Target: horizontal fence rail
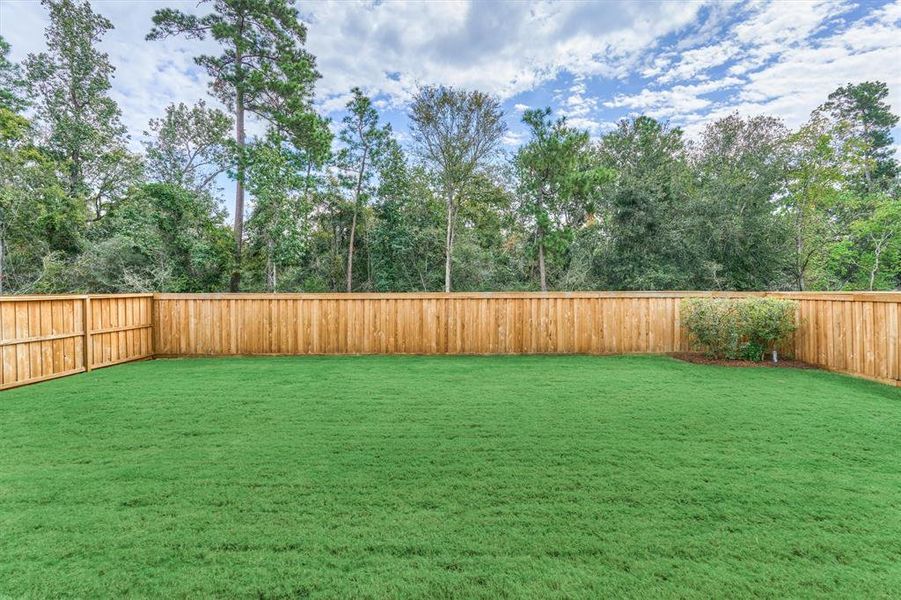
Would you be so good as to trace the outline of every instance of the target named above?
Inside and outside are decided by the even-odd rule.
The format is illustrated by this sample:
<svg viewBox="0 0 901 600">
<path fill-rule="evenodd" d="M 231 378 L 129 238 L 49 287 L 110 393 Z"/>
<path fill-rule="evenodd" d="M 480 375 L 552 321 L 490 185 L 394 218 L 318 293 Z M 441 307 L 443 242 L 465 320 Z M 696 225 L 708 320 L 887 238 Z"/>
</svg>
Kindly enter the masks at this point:
<svg viewBox="0 0 901 600">
<path fill-rule="evenodd" d="M 901 370 L 898 327 L 901 320 L 901 293 L 685 292 L 573 292 L 559 293 L 272 294 L 156 294 L 156 353 L 165 356 L 268 354 L 566 354 L 667 353 L 689 350 L 689 341 L 681 326 L 679 306 L 682 298 L 769 296 L 793 299 L 799 303 L 799 327 L 787 350 L 798 359 L 830 369 L 897 384 Z"/>
<path fill-rule="evenodd" d="M 773 296 L 798 301 L 798 330 L 785 350 L 804 362 L 893 384 L 901 385 L 901 292 L 810 293 L 790 292 L 576 292 L 542 293 L 507 293 L 313 294 L 138 294 L 95 296 L 29 296 L 0 298 L 0 389 L 153 356 L 284 355 L 329 354 L 581 354 L 668 353 L 689 350 L 689 341 L 681 326 L 680 301 L 687 297 L 726 297 Z"/>
<path fill-rule="evenodd" d="M 152 356 L 152 320 L 153 294 L 128 294 L 130 295 L 24 296 L 0 297 L 0 356 L 2 363 L 0 370 L 0 390 L 77 373 Z"/>
</svg>

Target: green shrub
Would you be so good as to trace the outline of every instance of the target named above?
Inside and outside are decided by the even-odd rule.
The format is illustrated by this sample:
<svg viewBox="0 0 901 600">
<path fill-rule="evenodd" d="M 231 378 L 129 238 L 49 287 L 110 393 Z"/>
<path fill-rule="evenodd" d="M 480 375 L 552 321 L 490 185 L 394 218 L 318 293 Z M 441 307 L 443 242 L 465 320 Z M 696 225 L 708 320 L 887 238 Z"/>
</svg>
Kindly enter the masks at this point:
<svg viewBox="0 0 901 600">
<path fill-rule="evenodd" d="M 743 336 L 750 344 L 754 344 L 762 349 L 761 354 L 768 351 L 773 350 L 786 341 L 796 328 L 795 317 L 798 306 L 797 302 L 790 300 L 771 298 L 748 298 L 737 301 L 742 303 L 742 320 L 744 327 Z"/>
<path fill-rule="evenodd" d="M 701 298 L 689 298 L 682 301 L 680 310 L 682 323 L 693 342 L 703 347 L 709 355 L 720 358 L 737 358 L 741 340 L 737 309 L 733 301 L 725 299 Z"/>
<path fill-rule="evenodd" d="M 777 347 L 795 330 L 795 318 L 797 302 L 772 298 L 689 298 L 681 302 L 681 320 L 693 343 L 703 348 L 712 357 L 723 359 L 742 359 L 760 361 L 768 351 Z"/>
<path fill-rule="evenodd" d="M 748 341 L 741 344 L 740 358 L 745 360 L 754 361 L 761 361 L 767 348 L 756 342 Z"/>
</svg>

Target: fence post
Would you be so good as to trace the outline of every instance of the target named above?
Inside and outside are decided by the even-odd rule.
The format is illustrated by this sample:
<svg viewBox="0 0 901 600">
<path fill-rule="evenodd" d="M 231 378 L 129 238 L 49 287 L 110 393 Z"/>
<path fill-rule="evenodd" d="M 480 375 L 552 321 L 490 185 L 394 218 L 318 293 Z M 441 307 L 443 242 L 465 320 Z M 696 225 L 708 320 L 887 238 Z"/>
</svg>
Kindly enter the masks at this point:
<svg viewBox="0 0 901 600">
<path fill-rule="evenodd" d="M 157 351 L 158 341 L 157 343 L 157 338 L 159 327 L 159 317 L 157 303 L 158 294 L 154 293 L 150 300 L 151 308 L 151 358 L 155 358 Z"/>
<path fill-rule="evenodd" d="M 86 372 L 92 370 L 92 337 L 91 333 L 92 329 L 91 304 L 90 296 L 85 296 L 83 302 L 83 327 L 84 331 L 83 350 L 83 359 Z"/>
</svg>

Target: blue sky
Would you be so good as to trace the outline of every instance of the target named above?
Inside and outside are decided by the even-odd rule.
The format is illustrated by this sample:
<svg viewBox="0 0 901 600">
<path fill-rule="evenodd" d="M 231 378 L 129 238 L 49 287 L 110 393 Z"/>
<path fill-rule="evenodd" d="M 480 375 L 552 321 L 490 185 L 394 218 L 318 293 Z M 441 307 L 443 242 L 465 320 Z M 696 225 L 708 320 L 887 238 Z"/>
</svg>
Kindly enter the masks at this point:
<svg viewBox="0 0 901 600">
<path fill-rule="evenodd" d="M 384 2 L 301 2 L 302 19 L 309 24 L 308 48 L 316 55 L 322 78 L 317 88 L 317 107 L 338 122 L 351 86 L 359 86 L 375 98 L 385 118 L 393 124 L 403 142 L 406 135 L 406 105 L 418 84 L 443 83 L 488 91 L 502 100 L 509 121 L 508 148 L 512 150 L 524 139 L 519 117 L 524 108 L 548 106 L 598 137 L 622 117 L 643 113 L 684 127 L 689 138 L 696 136 L 708 121 L 735 111 L 745 115 L 770 113 L 796 128 L 840 84 L 877 79 L 889 83 L 891 104 L 901 113 L 901 2 L 798 1 L 734 3 L 706 2 L 440 1 Z M 208 98 L 205 75 L 192 64 L 198 41 L 144 42 L 154 10 L 167 5 L 195 12 L 196 1 L 93 1 L 93 5 L 116 25 L 102 44 L 117 69 L 113 92 L 137 148 L 148 119 L 160 115 L 167 103 Z M 42 49 L 46 14 L 38 1 L 0 0 L 0 33 L 12 44 L 15 61 Z"/>
</svg>

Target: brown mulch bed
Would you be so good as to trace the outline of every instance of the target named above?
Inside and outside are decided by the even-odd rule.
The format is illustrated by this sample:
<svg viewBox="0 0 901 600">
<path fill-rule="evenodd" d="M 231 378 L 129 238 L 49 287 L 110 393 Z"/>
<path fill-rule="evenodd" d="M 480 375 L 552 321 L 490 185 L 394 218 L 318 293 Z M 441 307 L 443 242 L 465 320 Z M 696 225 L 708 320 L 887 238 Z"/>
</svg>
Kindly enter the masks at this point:
<svg viewBox="0 0 901 600">
<path fill-rule="evenodd" d="M 674 358 L 684 361 L 699 364 L 715 365 L 737 367 L 756 367 L 785 368 L 810 369 L 817 369 L 817 366 L 802 361 L 780 357 L 778 363 L 774 363 L 769 359 L 761 362 L 757 362 L 745 360 L 735 360 L 717 359 L 709 357 L 702 353 L 694 352 L 680 352 L 669 354 Z"/>
</svg>

